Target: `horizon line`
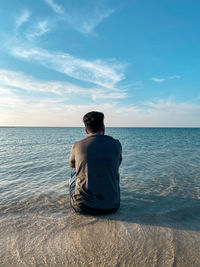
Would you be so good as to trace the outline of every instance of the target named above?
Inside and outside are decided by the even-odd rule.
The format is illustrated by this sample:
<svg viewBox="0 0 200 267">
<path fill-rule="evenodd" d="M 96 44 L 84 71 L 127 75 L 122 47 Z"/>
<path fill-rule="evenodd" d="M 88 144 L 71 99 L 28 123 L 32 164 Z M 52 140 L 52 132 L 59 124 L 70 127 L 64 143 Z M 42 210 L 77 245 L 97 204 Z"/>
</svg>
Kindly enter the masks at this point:
<svg viewBox="0 0 200 267">
<path fill-rule="evenodd" d="M 105 128 L 197 128 L 195 129 L 200 128 L 200 126 L 105 126 Z M 36 126 L 32 125 L 34 126 L 0 126 L 0 128 L 85 128 L 85 126 Z"/>
</svg>

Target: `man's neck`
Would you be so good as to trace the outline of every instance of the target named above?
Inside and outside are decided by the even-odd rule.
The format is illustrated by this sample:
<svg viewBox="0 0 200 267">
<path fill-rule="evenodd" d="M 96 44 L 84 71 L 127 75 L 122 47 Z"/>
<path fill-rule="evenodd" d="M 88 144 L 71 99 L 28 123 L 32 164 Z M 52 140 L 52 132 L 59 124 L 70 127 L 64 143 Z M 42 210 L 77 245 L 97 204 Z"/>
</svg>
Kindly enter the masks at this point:
<svg viewBox="0 0 200 267">
<path fill-rule="evenodd" d="M 100 130 L 100 131 L 93 133 L 90 132 L 86 129 L 88 128 L 85 128 L 85 132 L 90 136 L 97 135 L 104 135 L 105 133 L 105 128 L 103 125 L 101 129 Z"/>
<path fill-rule="evenodd" d="M 102 131 L 98 131 L 100 132 L 93 133 L 89 133 L 89 136 L 98 135 L 104 135 L 104 132 Z"/>
</svg>

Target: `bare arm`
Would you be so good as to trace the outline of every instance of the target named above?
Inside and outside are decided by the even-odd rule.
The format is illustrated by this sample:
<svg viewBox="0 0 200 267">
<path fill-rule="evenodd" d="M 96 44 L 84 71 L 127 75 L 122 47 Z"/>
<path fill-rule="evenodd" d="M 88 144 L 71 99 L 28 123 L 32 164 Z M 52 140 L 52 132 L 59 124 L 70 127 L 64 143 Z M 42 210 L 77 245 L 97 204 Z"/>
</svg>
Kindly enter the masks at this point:
<svg viewBox="0 0 200 267">
<path fill-rule="evenodd" d="M 122 157 L 121 155 L 119 162 L 119 166 L 120 166 L 122 161 Z"/>
<path fill-rule="evenodd" d="M 69 161 L 69 165 L 71 168 L 75 168 L 75 161 Z"/>
<path fill-rule="evenodd" d="M 69 165 L 71 168 L 75 168 L 75 159 L 74 148 L 74 144 L 71 149 L 69 161 Z"/>
<path fill-rule="evenodd" d="M 75 159 L 74 148 L 74 144 L 71 149 L 69 160 L 69 165 L 71 168 L 75 168 Z M 70 176 L 68 183 L 68 187 L 70 188 L 71 181 L 71 177 Z"/>
<path fill-rule="evenodd" d="M 121 150 L 120 154 L 119 167 L 121 165 L 122 159 L 122 147 L 120 143 Z"/>
</svg>

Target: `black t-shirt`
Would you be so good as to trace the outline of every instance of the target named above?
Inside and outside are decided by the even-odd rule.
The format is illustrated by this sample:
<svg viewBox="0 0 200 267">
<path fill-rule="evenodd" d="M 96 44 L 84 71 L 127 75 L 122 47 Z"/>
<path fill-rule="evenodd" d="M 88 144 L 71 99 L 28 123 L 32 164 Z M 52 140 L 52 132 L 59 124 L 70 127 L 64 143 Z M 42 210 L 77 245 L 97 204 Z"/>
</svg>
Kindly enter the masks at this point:
<svg viewBox="0 0 200 267">
<path fill-rule="evenodd" d="M 75 191 L 73 195 L 71 200 L 73 206 L 77 208 L 83 204 L 93 209 L 99 209 L 104 210 L 118 208 L 120 201 L 119 174 L 119 164 L 122 158 L 122 149 L 121 145 L 119 141 L 109 136 L 105 135 L 92 135 L 87 137 L 80 141 L 76 142 L 72 147 L 69 161 L 71 163 L 75 163 L 76 175 L 76 182 Z"/>
</svg>

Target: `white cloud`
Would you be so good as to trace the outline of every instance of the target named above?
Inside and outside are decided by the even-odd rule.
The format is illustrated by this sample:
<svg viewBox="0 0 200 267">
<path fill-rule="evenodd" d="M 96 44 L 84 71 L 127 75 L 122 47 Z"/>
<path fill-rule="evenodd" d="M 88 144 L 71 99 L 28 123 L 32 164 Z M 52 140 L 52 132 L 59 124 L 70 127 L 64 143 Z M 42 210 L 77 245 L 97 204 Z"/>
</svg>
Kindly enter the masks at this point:
<svg viewBox="0 0 200 267">
<path fill-rule="evenodd" d="M 165 78 L 151 78 L 152 81 L 159 83 L 161 83 L 165 81 Z"/>
<path fill-rule="evenodd" d="M 24 73 L 7 70 L 0 69 L 0 85 L 1 85 L 7 88 L 15 88 L 22 89 L 27 91 L 31 91 L 46 92 L 60 94 L 62 93 L 62 85 L 56 82 L 40 81 L 31 77 L 31 76 L 26 75 L 22 74 Z"/>
<path fill-rule="evenodd" d="M 82 116 L 86 113 L 92 110 L 102 111 L 105 115 L 105 126 L 132 127 L 200 127 L 200 123 L 199 119 L 200 115 L 200 105 L 189 103 L 180 103 L 169 99 L 165 100 L 163 99 L 147 102 L 140 106 L 131 105 L 129 106 L 121 106 L 119 103 L 110 101 L 109 103 L 99 104 L 92 103 L 85 105 L 67 105 L 62 103 L 61 99 L 45 99 L 39 100 L 30 104 L 30 100 L 16 95 L 12 92 L 0 86 L 0 125 L 3 126 L 18 126 L 22 125 L 27 126 L 82 126 Z"/>
<path fill-rule="evenodd" d="M 53 11 L 60 15 L 65 15 L 65 12 L 63 8 L 52 0 L 42 0 L 45 2 L 53 9 Z"/>
<path fill-rule="evenodd" d="M 166 78 L 154 78 L 156 77 L 152 78 L 151 79 L 151 80 L 158 83 L 162 83 L 163 82 L 167 79 L 172 79 L 170 80 L 175 79 L 179 79 L 183 76 L 177 75 L 172 75 L 174 76 L 169 76 Z"/>
<path fill-rule="evenodd" d="M 57 4 L 56 1 L 52 0 L 42 0 L 51 7 L 53 11 L 68 23 L 76 30 L 84 34 L 88 34 L 94 31 L 95 27 L 97 27 L 102 21 L 110 16 L 114 11 L 114 9 L 110 8 L 106 8 L 102 6 L 102 1 L 98 0 L 99 1 L 91 1 L 83 6 L 79 5 L 79 8 L 72 8 L 72 4 L 70 7 L 70 3 L 66 3 L 68 12 L 66 10 L 63 6 Z"/>
<path fill-rule="evenodd" d="M 148 115 L 151 119 L 153 123 L 157 126 L 187 127 L 200 126 L 200 120 L 199 122 L 200 112 L 200 105 L 184 102 L 177 102 L 171 99 L 167 99 L 167 100 L 160 99 L 160 100 L 148 102 L 146 104 Z"/>
<path fill-rule="evenodd" d="M 13 55 L 18 58 L 29 61 L 33 62 L 33 61 L 38 63 L 46 67 L 65 74 L 76 79 L 83 81 L 88 82 L 102 86 L 107 88 L 114 89 L 117 83 L 121 81 L 125 77 L 121 71 L 124 65 L 116 64 L 112 63 L 112 64 L 99 60 L 94 61 L 90 61 L 78 58 L 66 53 L 52 52 L 43 49 L 37 48 L 25 49 L 27 48 L 11 46 L 9 52 Z"/>
<path fill-rule="evenodd" d="M 126 93 L 122 91 L 123 92 L 109 92 L 101 90 L 92 90 L 91 95 L 93 100 L 102 99 L 123 99 L 127 97 L 127 94 Z"/>
<path fill-rule="evenodd" d="M 23 10 L 23 11 L 20 16 L 16 19 L 16 29 L 20 28 L 21 26 L 29 20 L 30 16 L 30 14 L 28 10 Z"/>
<path fill-rule="evenodd" d="M 73 23 L 73 21 L 71 21 L 75 28 L 79 31 L 85 34 L 89 34 L 89 33 L 93 32 L 94 28 L 99 25 L 102 21 L 110 16 L 114 11 L 114 9 L 109 9 L 105 11 L 102 12 L 97 9 L 93 15 L 86 19 L 82 20 L 78 20 L 77 23 Z"/>
<path fill-rule="evenodd" d="M 51 31 L 52 29 L 52 22 L 51 20 L 51 24 L 49 19 L 44 19 L 37 22 L 36 22 L 35 18 L 31 20 L 30 19 L 30 13 L 28 10 L 24 10 L 18 18 L 17 16 L 15 30 L 12 36 L 8 36 L 7 40 L 8 38 L 8 44 L 10 39 L 10 45 L 12 46 L 16 45 L 11 41 L 15 40 L 15 42 L 27 43 L 26 42 L 28 41 L 32 41 L 37 38 Z M 25 24 L 26 22 L 26 27 L 22 27 L 24 23 Z"/>
<path fill-rule="evenodd" d="M 34 39 L 43 35 L 49 32 L 50 30 L 49 25 L 47 24 L 49 24 L 47 20 L 44 20 L 40 21 L 32 27 L 29 30 L 27 34 L 26 32 L 26 38 L 30 40 Z"/>
<path fill-rule="evenodd" d="M 107 116 L 109 116 L 108 124 L 111 126 L 121 126 L 128 127 L 126 126 L 135 127 L 200 127 L 200 119 L 199 121 L 200 113 L 200 105 L 194 104 L 193 103 L 177 102 L 170 99 L 160 99 L 160 100 L 148 102 L 143 105 L 139 106 L 134 106 L 134 105 L 126 107 L 119 107 L 116 105 L 107 112 Z"/>
<path fill-rule="evenodd" d="M 121 99 L 127 97 L 126 92 L 119 90 L 113 92 L 109 90 L 105 89 L 95 88 L 86 88 L 74 85 L 70 83 L 57 81 L 43 81 L 24 74 L 24 73 L 13 71 L 8 70 L 0 69 L 0 86 L 3 86 L 4 90 L 8 90 L 13 89 L 13 93 L 16 89 L 19 94 L 21 91 L 29 91 L 47 93 L 51 93 L 55 94 L 60 95 L 66 100 L 69 95 L 76 95 L 85 97 L 90 98 L 94 100 L 105 99 Z M 44 94 L 43 98 L 46 96 Z"/>
<path fill-rule="evenodd" d="M 108 108 L 112 105 L 108 104 L 98 105 L 97 104 L 83 105 L 65 105 L 61 103 L 60 99 L 47 99 L 39 100 L 36 102 L 31 102 L 27 99 L 17 96 L 10 91 L 5 89 L 0 86 L 0 126 L 53 126 L 80 126 L 82 121 L 82 115 L 91 109 L 100 110 Z"/>
<path fill-rule="evenodd" d="M 24 104 L 24 103 L 21 97 L 16 96 L 12 91 L 7 89 L 7 88 L 0 85 L 0 112 L 1 114 L 5 113 L 5 117 L 8 109 L 16 109 L 14 108 L 18 107 L 22 108 Z"/>
</svg>

